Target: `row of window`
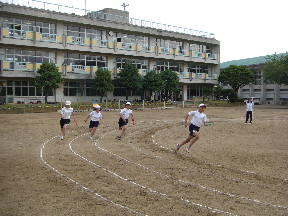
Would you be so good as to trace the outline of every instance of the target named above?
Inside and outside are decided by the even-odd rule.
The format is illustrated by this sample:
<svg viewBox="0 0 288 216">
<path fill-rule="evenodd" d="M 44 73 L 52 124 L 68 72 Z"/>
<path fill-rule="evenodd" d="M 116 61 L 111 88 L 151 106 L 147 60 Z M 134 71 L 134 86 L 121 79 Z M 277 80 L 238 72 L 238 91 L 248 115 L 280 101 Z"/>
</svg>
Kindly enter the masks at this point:
<svg viewBox="0 0 288 216">
<path fill-rule="evenodd" d="M 19 68 L 19 70 L 24 67 L 28 63 L 39 63 L 48 62 L 55 63 L 55 54 L 50 52 L 30 50 L 24 50 L 9 48 L 4 50 L 4 61 L 14 63 L 10 67 L 11 69 L 15 69 Z M 68 65 L 79 66 L 84 67 L 78 69 L 85 70 L 84 66 L 96 66 L 99 68 L 108 68 L 108 60 L 106 56 L 83 55 L 84 54 L 70 53 L 68 52 L 64 54 L 64 60 L 63 65 Z M 148 60 L 141 59 L 125 58 L 121 58 L 117 57 L 114 62 L 117 69 L 122 69 L 125 63 L 129 63 L 134 65 L 140 70 L 149 70 L 149 64 Z M 158 71 L 170 70 L 178 72 L 183 72 L 183 64 L 175 62 L 167 61 L 156 61 L 154 69 Z M 206 64 L 192 63 L 188 63 L 188 72 L 197 73 L 209 73 L 209 66 Z"/>
<path fill-rule="evenodd" d="M 266 92 L 274 92 L 274 89 L 265 89 Z M 242 92 L 248 92 L 251 90 L 249 89 L 242 89 Z M 283 92 L 287 91 L 288 93 L 288 89 L 279 89 L 279 91 Z M 260 92 L 263 90 L 259 89 L 254 89 L 254 92 Z"/>
<path fill-rule="evenodd" d="M 23 62 L 30 63 L 41 63 L 46 62 L 55 63 L 55 56 L 52 56 L 51 53 L 43 51 L 27 50 L 23 50 L 11 48 L 7 48 L 9 49 L 5 49 L 4 60 L 4 61 L 13 62 L 20 62 L 25 63 Z"/>
<path fill-rule="evenodd" d="M 148 37 L 139 35 L 135 35 L 118 32 L 114 32 L 110 30 L 105 30 L 76 26 L 68 26 L 64 26 L 64 31 L 66 35 L 74 37 L 83 43 L 85 38 L 89 38 L 99 40 L 103 40 L 116 41 L 118 42 L 139 44 L 143 47 L 161 47 L 168 50 L 176 48 L 180 53 L 184 50 L 191 50 L 197 52 L 209 53 L 213 53 L 212 47 L 208 45 L 199 43 L 185 43 L 181 41 L 167 40 L 167 39 Z M 19 19 L 20 18 L 3 17 L 3 21 L 1 26 L 9 29 L 9 36 L 14 37 L 21 36 L 25 36 L 27 31 L 28 32 L 34 31 L 42 34 L 42 38 L 47 38 L 50 40 L 56 41 L 56 23 L 41 22 L 33 20 Z"/>
<path fill-rule="evenodd" d="M 41 88 L 37 88 L 34 86 L 32 81 L 20 80 L 16 81 L 6 81 L 0 80 L 0 96 L 44 96 L 43 93 L 43 89 Z M 49 91 L 48 94 L 48 96 L 53 96 L 53 91 Z"/>
</svg>

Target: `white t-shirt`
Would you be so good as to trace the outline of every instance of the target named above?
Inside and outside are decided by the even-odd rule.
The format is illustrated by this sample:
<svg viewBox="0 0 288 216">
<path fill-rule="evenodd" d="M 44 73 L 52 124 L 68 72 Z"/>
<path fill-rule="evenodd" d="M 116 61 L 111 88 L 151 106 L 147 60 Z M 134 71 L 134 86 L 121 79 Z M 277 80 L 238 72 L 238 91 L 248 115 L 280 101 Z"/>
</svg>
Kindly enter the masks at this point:
<svg viewBox="0 0 288 216">
<path fill-rule="evenodd" d="M 69 108 L 63 107 L 61 110 L 61 118 L 64 119 L 70 119 L 71 115 L 73 111 L 73 108 Z"/>
<path fill-rule="evenodd" d="M 93 111 L 88 115 L 90 115 L 91 121 L 100 121 L 102 119 L 102 115 L 101 112 L 96 113 L 98 112 L 95 111 Z"/>
<path fill-rule="evenodd" d="M 125 108 L 123 109 L 121 109 L 120 113 L 123 118 L 125 119 L 129 119 L 130 114 L 132 114 L 132 110 Z"/>
<path fill-rule="evenodd" d="M 254 107 L 254 102 L 248 103 L 247 101 L 246 104 L 246 111 L 253 111 Z"/>
<path fill-rule="evenodd" d="M 191 125 L 192 124 L 196 126 L 201 127 L 204 123 L 208 121 L 206 114 L 202 113 L 204 112 L 200 113 L 197 109 L 197 111 L 192 111 L 187 114 L 192 117 L 191 121 Z"/>
</svg>

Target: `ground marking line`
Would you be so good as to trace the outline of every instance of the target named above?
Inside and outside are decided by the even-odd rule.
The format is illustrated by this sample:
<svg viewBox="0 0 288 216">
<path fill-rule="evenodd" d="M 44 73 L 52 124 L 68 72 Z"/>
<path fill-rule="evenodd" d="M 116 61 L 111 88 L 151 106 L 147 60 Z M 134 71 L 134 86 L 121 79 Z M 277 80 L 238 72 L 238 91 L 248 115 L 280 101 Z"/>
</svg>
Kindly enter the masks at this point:
<svg viewBox="0 0 288 216">
<path fill-rule="evenodd" d="M 225 165 L 221 164 L 215 164 L 205 161 L 203 161 L 205 164 L 213 166 L 221 167 L 228 170 L 233 168 L 226 167 Z M 260 175 L 261 177 L 261 174 L 259 174 L 253 171 L 246 170 L 242 170 L 234 169 L 234 170 L 244 173 L 248 175 L 248 174 L 253 175 Z M 171 152 L 175 152 L 174 151 L 168 148 L 163 146 L 156 142 L 157 145 L 161 148 L 167 150 Z M 283 181 L 288 181 L 288 179 L 284 179 L 278 178 L 276 179 Z M 166 121 L 160 120 L 155 120 L 159 122 L 161 121 L 164 122 Z M 276 177 L 267 176 L 267 177 L 274 178 Z M 237 119 L 229 119 L 232 120 L 239 120 Z M 169 120 L 169 122 L 172 122 L 172 120 Z M 154 136 L 155 134 L 158 131 L 155 131 Z M 153 138 L 153 135 L 150 136 Z M 181 121 L 179 122 L 184 122 L 182 121 Z M 167 120 L 166 122 L 168 122 Z M 253 182 L 252 184 L 254 184 Z"/>
<path fill-rule="evenodd" d="M 272 207 L 277 208 L 288 209 L 288 207 L 282 205 L 272 204 L 268 202 L 261 201 L 256 199 L 250 198 L 227 192 L 224 192 L 220 190 L 210 187 L 206 186 L 196 183 L 194 183 L 187 181 L 179 179 L 177 179 L 177 181 L 182 183 L 201 188 L 207 191 L 214 192 L 219 194 L 224 195 L 231 197 L 233 197 L 247 201 L 252 202 L 250 203 L 255 203 L 259 205 L 263 205 Z M 147 167 L 143 165 L 129 160 L 121 156 L 107 150 L 108 149 L 101 148 L 98 144 L 97 146 L 97 142 L 94 142 L 94 145 L 100 150 L 110 154 L 129 163 L 131 163 L 144 169 L 148 170 L 161 176 L 163 176 L 169 179 L 175 179 L 171 176 L 167 175 L 160 172 Z M 100 139 L 101 139 L 104 137 L 102 136 Z"/>
<path fill-rule="evenodd" d="M 116 203 L 111 200 L 110 200 L 96 192 L 94 189 L 91 189 L 83 185 L 79 182 L 62 173 L 51 165 L 44 159 L 43 154 L 45 147 L 45 145 L 59 136 L 54 136 L 54 137 L 44 142 L 40 150 L 40 157 L 42 162 L 52 170 L 65 179 L 75 184 L 81 188 L 83 190 L 87 192 L 93 193 L 95 196 L 120 208 L 126 209 L 127 210 L 137 215 L 143 215 L 148 216 L 144 214 L 136 211 L 120 204 Z M 77 137 L 72 140 L 72 141 L 76 139 Z"/>
<path fill-rule="evenodd" d="M 152 193 L 154 193 L 164 197 L 167 199 L 171 200 L 175 199 L 173 196 L 165 194 L 166 193 L 159 192 L 148 187 L 137 183 L 133 181 L 119 175 L 91 161 L 79 154 L 74 151 L 72 147 L 72 142 L 77 139 L 85 135 L 86 134 L 83 134 L 75 138 L 69 142 L 69 146 L 71 151 L 76 155 L 82 159 L 93 165 L 104 170 L 109 173 L 113 176 L 117 177 L 124 181 L 128 182 L 143 189 L 145 189 Z M 206 209 L 214 213 L 218 213 L 233 216 L 237 216 L 237 215 L 232 213 L 214 208 L 194 202 L 189 200 L 185 200 L 182 198 L 180 198 L 181 201 L 185 203 L 192 204 L 192 205 Z M 104 137 L 104 135 L 99 138 L 100 139 Z"/>
</svg>

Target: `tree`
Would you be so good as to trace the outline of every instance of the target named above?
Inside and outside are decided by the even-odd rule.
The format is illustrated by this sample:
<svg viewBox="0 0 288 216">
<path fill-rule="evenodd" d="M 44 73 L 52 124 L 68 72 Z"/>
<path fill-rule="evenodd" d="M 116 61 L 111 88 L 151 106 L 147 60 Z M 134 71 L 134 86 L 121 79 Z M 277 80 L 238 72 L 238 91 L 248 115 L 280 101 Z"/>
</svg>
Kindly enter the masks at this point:
<svg viewBox="0 0 288 216">
<path fill-rule="evenodd" d="M 94 82 L 96 91 L 101 97 L 101 103 L 104 96 L 108 97 L 107 96 L 107 92 L 112 91 L 113 91 L 114 87 L 113 83 L 112 82 L 111 73 L 109 70 L 103 69 L 98 69 L 96 73 L 96 76 Z"/>
<path fill-rule="evenodd" d="M 169 98 L 172 99 L 172 94 L 178 92 L 180 87 L 179 78 L 177 73 L 171 70 L 160 71 L 160 77 L 162 81 L 162 88 L 161 86 L 162 93 L 165 99 L 165 100 Z"/>
<path fill-rule="evenodd" d="M 126 100 L 128 100 L 128 97 L 131 92 L 139 89 L 142 87 L 142 78 L 138 71 L 138 69 L 132 64 L 124 64 L 123 68 L 118 75 L 116 82 L 120 87 L 125 87 L 126 89 Z"/>
<path fill-rule="evenodd" d="M 56 65 L 53 63 L 44 62 L 37 71 L 37 73 L 40 75 L 35 77 L 34 83 L 35 87 L 39 88 L 43 88 L 43 93 L 45 97 L 45 103 L 47 103 L 47 100 L 48 92 L 54 90 L 58 88 L 60 83 L 63 81 L 62 76 L 62 75 L 59 71 Z"/>
<path fill-rule="evenodd" d="M 266 62 L 263 68 L 264 79 L 278 84 L 284 84 L 288 85 L 288 53 L 287 53 L 283 55 L 278 55 L 276 54 L 269 56 L 266 58 Z"/>
<path fill-rule="evenodd" d="M 151 92 L 149 93 L 160 91 L 163 83 L 161 78 L 160 73 L 158 73 L 154 71 L 150 71 L 144 76 L 143 81 L 143 88 L 144 90 L 148 90 Z"/>
<path fill-rule="evenodd" d="M 233 90 L 235 95 L 237 95 L 239 88 L 240 88 L 246 85 L 254 82 L 254 73 L 244 65 L 238 66 L 234 65 L 230 65 L 230 66 L 221 70 L 218 80 L 220 83 L 229 85 Z"/>
</svg>

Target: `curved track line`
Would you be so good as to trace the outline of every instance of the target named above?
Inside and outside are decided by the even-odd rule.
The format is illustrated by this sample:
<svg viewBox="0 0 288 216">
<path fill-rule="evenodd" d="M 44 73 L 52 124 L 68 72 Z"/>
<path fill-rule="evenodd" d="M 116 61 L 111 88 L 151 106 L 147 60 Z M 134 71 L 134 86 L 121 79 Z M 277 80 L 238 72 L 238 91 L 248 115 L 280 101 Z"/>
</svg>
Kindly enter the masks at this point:
<svg viewBox="0 0 288 216">
<path fill-rule="evenodd" d="M 43 154 L 45 147 L 45 145 L 59 136 L 54 136 L 54 137 L 44 142 L 40 150 L 40 157 L 42 162 L 52 170 L 65 179 L 75 184 L 79 187 L 86 192 L 92 193 L 97 197 L 118 207 L 126 210 L 137 215 L 140 215 L 149 216 L 134 210 L 128 207 L 117 203 L 112 201 L 101 195 L 94 190 L 87 187 L 83 185 L 79 182 L 62 173 L 54 167 L 51 165 L 44 159 Z M 71 142 L 75 140 L 77 137 L 71 141 Z"/>
<path fill-rule="evenodd" d="M 241 170 L 233 168 L 226 167 L 225 165 L 221 164 L 214 164 L 207 161 L 203 161 L 203 163 L 211 166 L 220 167 L 227 170 L 231 169 L 235 169 L 233 170 L 243 173 L 247 175 L 256 176 L 254 175 L 262 176 L 264 175 L 262 175 L 257 173 L 253 171 L 245 170 L 241 169 Z M 175 152 L 174 151 L 168 148 L 163 146 L 156 142 L 155 144 L 159 146 L 161 148 L 167 150 L 171 152 Z M 288 179 L 277 178 L 275 177 L 268 176 L 263 176 L 265 177 L 273 178 L 284 182 L 288 181 Z M 157 131 L 155 131 L 151 136 L 153 141 L 153 138 Z M 230 119 L 226 121 L 230 121 L 237 120 L 239 119 Z M 169 121 L 162 121 L 167 123 Z M 161 120 L 155 120 L 157 121 L 161 121 Z M 183 122 L 182 120 L 181 122 Z"/>
<path fill-rule="evenodd" d="M 188 185 L 197 187 L 203 189 L 207 191 L 216 193 L 230 197 L 232 197 L 250 202 L 250 203 L 254 203 L 259 205 L 263 205 L 275 208 L 288 209 L 288 207 L 282 205 L 274 204 L 268 202 L 262 201 L 255 199 L 237 195 L 237 194 L 232 193 L 228 192 L 224 192 L 218 189 L 216 189 L 212 187 L 206 186 L 196 183 L 194 183 L 187 181 L 179 179 L 176 179 L 180 183 Z M 97 142 L 94 142 L 95 147 L 102 151 L 103 151 L 129 163 L 130 163 L 154 173 L 166 178 L 171 179 L 175 179 L 171 176 L 164 174 L 160 172 L 147 167 L 141 164 L 137 163 L 133 161 L 128 160 L 128 159 L 107 150 L 108 149 L 101 148 L 98 144 L 97 146 Z M 103 136 L 99 139 L 101 139 L 105 136 Z M 85 160 L 87 159 L 81 158 Z"/>
<path fill-rule="evenodd" d="M 80 137 L 86 135 L 84 134 L 81 135 L 75 138 L 69 142 L 69 147 L 73 154 L 74 154 L 79 157 L 83 160 L 86 161 L 95 167 L 100 168 L 107 172 L 113 176 L 118 178 L 131 184 L 147 190 L 151 193 L 153 193 L 162 196 L 167 199 L 171 200 L 175 199 L 179 199 L 177 198 L 172 196 L 161 192 L 159 192 L 148 187 L 137 183 L 124 177 L 123 177 L 116 173 L 97 164 L 89 160 L 73 150 L 72 146 L 72 142 Z M 213 213 L 218 213 L 233 216 L 237 216 L 237 215 L 232 213 L 207 206 L 203 204 L 200 204 L 190 200 L 184 199 L 181 196 L 180 200 L 185 203 L 188 204 L 190 204 L 194 206 L 206 209 Z"/>
</svg>

